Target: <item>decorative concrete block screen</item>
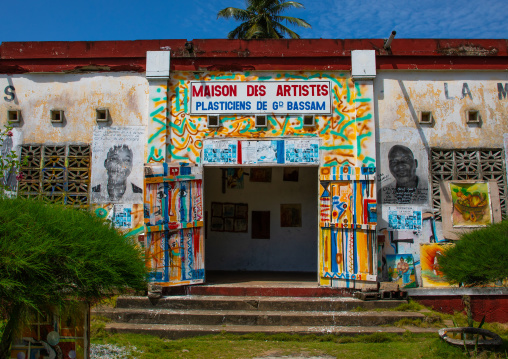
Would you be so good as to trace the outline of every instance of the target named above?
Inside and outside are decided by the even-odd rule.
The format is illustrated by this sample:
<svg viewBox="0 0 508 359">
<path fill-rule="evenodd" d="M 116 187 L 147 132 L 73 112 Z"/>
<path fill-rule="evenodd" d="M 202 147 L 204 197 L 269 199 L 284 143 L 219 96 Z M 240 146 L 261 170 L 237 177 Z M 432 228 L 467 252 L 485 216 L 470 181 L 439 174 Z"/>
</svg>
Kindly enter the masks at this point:
<svg viewBox="0 0 508 359">
<path fill-rule="evenodd" d="M 502 149 L 457 149 L 453 150 L 435 148 L 431 150 L 431 165 L 430 165 L 432 184 L 432 202 L 437 221 L 442 219 L 441 211 L 440 190 L 439 182 L 453 180 L 473 180 L 496 181 L 498 185 L 501 208 L 503 217 L 507 217 L 507 189 L 506 170 L 504 166 L 504 157 Z"/>
<path fill-rule="evenodd" d="M 38 197 L 51 203 L 58 203 L 78 206 L 87 205 L 89 201 L 90 163 L 91 151 L 89 145 L 22 145 L 21 150 L 21 158 L 27 158 L 27 163 L 21 169 L 22 179 L 19 181 L 18 192 L 19 197 Z"/>
</svg>

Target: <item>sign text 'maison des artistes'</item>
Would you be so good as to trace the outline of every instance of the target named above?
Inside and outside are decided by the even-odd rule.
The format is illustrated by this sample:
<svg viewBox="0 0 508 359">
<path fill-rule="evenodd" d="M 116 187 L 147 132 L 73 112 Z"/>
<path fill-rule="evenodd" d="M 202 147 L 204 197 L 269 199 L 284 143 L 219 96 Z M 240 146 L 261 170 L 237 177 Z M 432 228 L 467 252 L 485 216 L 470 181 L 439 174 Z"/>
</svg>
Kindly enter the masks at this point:
<svg viewBox="0 0 508 359">
<path fill-rule="evenodd" d="M 256 81 L 246 82 L 224 81 L 209 81 L 205 82 L 191 82 L 190 97 L 191 101 L 191 114 L 331 114 L 331 86 L 330 81 Z"/>
</svg>

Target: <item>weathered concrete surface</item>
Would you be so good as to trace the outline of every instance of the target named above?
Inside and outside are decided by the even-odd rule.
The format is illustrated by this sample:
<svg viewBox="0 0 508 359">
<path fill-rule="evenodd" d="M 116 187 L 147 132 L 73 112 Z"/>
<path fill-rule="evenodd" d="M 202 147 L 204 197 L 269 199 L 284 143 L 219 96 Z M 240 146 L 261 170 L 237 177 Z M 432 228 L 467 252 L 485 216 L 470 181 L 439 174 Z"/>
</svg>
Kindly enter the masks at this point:
<svg viewBox="0 0 508 359">
<path fill-rule="evenodd" d="M 175 325 L 153 324 L 110 323 L 106 325 L 106 330 L 115 333 L 133 333 L 153 335 L 170 339 L 176 339 L 195 336 L 200 336 L 212 334 L 218 334 L 225 331 L 232 334 L 236 334 L 240 335 L 252 333 L 277 334 L 278 333 L 328 335 L 326 334 L 341 335 L 348 335 L 371 334 L 380 332 L 402 334 L 408 330 L 413 333 L 433 333 L 438 331 L 434 328 L 420 328 L 410 327 L 406 328 L 370 326 L 366 327 L 356 326 L 342 327 L 344 326 L 263 326 L 231 325 L 217 326 L 195 325 Z"/>
<path fill-rule="evenodd" d="M 99 314 L 110 318 L 118 322 L 146 324 L 171 324 L 204 325 L 244 325 L 267 326 L 374 326 L 389 325 L 403 319 L 424 319 L 424 314 L 409 312 L 353 312 L 343 311 L 339 312 L 333 311 L 265 311 L 221 310 L 189 310 L 167 309 L 129 309 L 115 308 L 107 310 L 102 310 Z"/>
<path fill-rule="evenodd" d="M 194 295 L 186 296 L 183 295 L 160 298 L 155 304 L 146 297 L 119 297 L 117 301 L 117 308 L 136 308 L 159 309 L 176 309 L 189 310 L 196 309 L 219 310 L 270 311 L 284 310 L 299 311 L 340 311 L 351 310 L 357 308 L 368 310 L 383 308 L 384 309 L 394 308 L 405 301 L 384 300 L 374 301 L 362 301 L 354 298 L 346 297 L 320 297 L 316 298 L 300 297 L 263 297 L 249 296 L 245 297 L 229 296 L 198 296 Z"/>
<path fill-rule="evenodd" d="M 178 296 L 164 297 L 157 301 L 152 301 L 145 297 L 118 297 L 116 308 L 96 308 L 92 313 L 112 319 L 115 323 L 109 323 L 105 328 L 112 332 L 126 332 L 150 334 L 173 339 L 218 333 L 225 331 L 236 334 L 244 334 L 258 332 L 270 334 L 280 333 L 301 334 L 331 334 L 344 335 L 367 334 L 378 332 L 403 333 L 406 329 L 390 326 L 403 319 L 416 320 L 425 320 L 425 315 L 421 313 L 390 311 L 381 311 L 408 302 L 395 300 L 363 301 L 354 298 L 320 297 L 315 298 L 305 297 L 271 297 L 211 296 Z M 414 328 L 413 331 L 420 332 L 420 328 Z"/>
</svg>

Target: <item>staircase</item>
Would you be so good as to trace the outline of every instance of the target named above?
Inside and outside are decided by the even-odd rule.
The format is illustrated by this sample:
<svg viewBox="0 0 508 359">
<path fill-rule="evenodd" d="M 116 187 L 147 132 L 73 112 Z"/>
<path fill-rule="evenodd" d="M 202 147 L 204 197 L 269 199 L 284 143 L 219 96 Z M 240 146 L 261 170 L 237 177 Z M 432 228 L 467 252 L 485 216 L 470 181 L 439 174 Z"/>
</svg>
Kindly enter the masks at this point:
<svg viewBox="0 0 508 359">
<path fill-rule="evenodd" d="M 187 287 L 187 294 L 167 296 L 153 302 L 146 297 L 119 297 L 115 308 L 96 308 L 92 313 L 109 318 L 113 321 L 107 324 L 106 330 L 116 333 L 136 333 L 153 335 L 173 339 L 226 332 L 237 334 L 260 333 L 272 334 L 281 333 L 304 334 L 325 334 L 346 335 L 369 334 L 377 332 L 403 333 L 407 330 L 414 332 L 435 332 L 436 329 L 415 327 L 401 328 L 393 325 L 398 321 L 404 319 L 425 319 L 424 314 L 412 312 L 401 312 L 390 310 L 405 302 L 404 300 L 380 300 L 364 301 L 351 297 L 351 292 L 333 288 L 278 286 L 254 286 L 246 284 L 230 286 L 226 285 L 197 286 Z"/>
</svg>

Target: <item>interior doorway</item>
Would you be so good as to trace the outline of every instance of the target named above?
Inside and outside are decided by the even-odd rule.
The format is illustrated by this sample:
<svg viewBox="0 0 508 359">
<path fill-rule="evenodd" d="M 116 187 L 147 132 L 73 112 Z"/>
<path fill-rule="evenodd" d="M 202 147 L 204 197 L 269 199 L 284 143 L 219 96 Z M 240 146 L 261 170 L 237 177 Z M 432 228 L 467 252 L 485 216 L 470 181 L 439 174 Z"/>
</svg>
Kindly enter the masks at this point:
<svg viewBox="0 0 508 359">
<path fill-rule="evenodd" d="M 258 273 L 261 278 L 271 278 L 267 273 L 274 273 L 273 280 L 280 280 L 286 272 L 292 279 L 298 272 L 307 278 L 313 277 L 317 282 L 318 242 L 318 167 L 208 167 L 204 166 L 205 234 L 205 269 L 209 278 L 216 278 L 220 272 L 230 272 L 243 273 L 251 278 Z"/>
</svg>

